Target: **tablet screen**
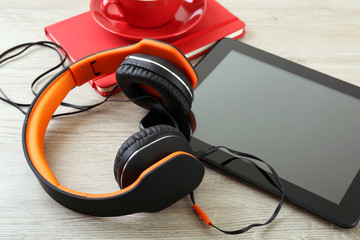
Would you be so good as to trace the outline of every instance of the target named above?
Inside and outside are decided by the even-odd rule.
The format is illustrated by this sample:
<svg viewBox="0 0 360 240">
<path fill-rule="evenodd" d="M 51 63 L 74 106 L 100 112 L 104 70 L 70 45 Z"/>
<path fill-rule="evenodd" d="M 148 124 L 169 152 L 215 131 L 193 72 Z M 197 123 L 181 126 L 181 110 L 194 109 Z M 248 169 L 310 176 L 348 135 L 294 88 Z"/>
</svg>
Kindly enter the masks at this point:
<svg viewBox="0 0 360 240">
<path fill-rule="evenodd" d="M 193 137 L 211 145 L 223 145 L 244 152 L 252 154 L 263 159 L 273 166 L 281 178 L 334 203 L 339 204 L 359 171 L 360 165 L 360 100 L 357 98 L 288 71 L 237 51 L 231 49 L 214 68 L 210 70 L 195 91 L 195 98 L 192 109 L 196 118 L 197 127 Z M 236 167 L 231 169 L 231 163 L 225 167 L 237 172 Z M 217 159 L 219 165 L 228 159 Z"/>
</svg>

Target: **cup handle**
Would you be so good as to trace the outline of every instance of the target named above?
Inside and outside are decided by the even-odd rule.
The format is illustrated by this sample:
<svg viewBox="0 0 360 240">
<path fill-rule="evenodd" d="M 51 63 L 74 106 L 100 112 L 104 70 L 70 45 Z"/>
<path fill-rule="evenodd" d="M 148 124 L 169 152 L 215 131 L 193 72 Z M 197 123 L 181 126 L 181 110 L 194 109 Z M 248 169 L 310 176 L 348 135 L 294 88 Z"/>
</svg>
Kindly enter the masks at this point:
<svg viewBox="0 0 360 240">
<path fill-rule="evenodd" d="M 114 20 L 126 21 L 125 17 L 124 16 L 122 8 L 120 4 L 119 0 L 105 0 L 107 1 L 103 1 L 102 8 L 103 11 L 106 16 Z M 116 6 L 116 8 L 118 12 L 117 14 L 112 14 L 114 13 L 109 12 L 109 7 L 112 5 Z"/>
</svg>

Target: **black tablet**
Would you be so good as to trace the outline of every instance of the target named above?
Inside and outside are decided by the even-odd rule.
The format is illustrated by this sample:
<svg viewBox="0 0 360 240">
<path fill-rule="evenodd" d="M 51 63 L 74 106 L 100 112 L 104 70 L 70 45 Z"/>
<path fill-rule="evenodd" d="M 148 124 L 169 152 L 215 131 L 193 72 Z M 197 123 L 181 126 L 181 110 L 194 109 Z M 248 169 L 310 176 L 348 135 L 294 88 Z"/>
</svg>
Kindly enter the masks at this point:
<svg viewBox="0 0 360 240">
<path fill-rule="evenodd" d="M 350 228 L 355 226 L 359 220 L 360 206 L 360 88 L 319 72 L 231 39 L 223 39 L 195 66 L 200 82 L 196 89 L 192 110 L 196 119 L 197 126 L 191 144 L 195 151 L 210 145 L 223 145 L 244 152 L 252 154 L 266 161 L 273 166 L 283 181 L 287 200 L 320 216 L 342 227 Z M 224 152 L 218 152 L 205 158 L 205 161 L 241 178 L 245 179 L 271 192 L 277 193 L 263 176 L 250 164 Z"/>
</svg>

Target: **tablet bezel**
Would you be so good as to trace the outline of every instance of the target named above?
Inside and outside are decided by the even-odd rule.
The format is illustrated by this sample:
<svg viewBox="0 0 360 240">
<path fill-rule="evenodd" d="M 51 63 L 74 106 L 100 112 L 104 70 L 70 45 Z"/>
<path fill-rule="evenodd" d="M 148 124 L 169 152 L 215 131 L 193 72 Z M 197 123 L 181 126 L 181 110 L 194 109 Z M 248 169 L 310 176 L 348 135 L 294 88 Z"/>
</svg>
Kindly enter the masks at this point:
<svg viewBox="0 0 360 240">
<path fill-rule="evenodd" d="M 360 100 L 360 88 L 356 86 L 298 64 L 277 56 L 232 39 L 223 39 L 217 43 L 215 47 L 197 64 L 195 68 L 199 77 L 198 87 L 206 78 L 227 55 L 232 50 L 236 51 L 302 77 L 356 98 Z M 286 199 L 291 202 L 339 226 L 346 228 L 354 227 L 358 223 L 360 215 L 360 190 L 360 169 L 356 175 L 340 203 L 341 204 L 337 204 L 298 186 L 286 180 L 282 179 L 285 189 Z M 203 159 L 206 162 L 236 176 L 246 180 L 264 189 L 273 193 L 278 194 L 275 188 L 269 184 L 267 180 L 250 164 L 244 161 L 236 161 L 237 172 L 224 166 L 221 163 L 227 160 L 234 161 L 233 156 L 224 152 L 219 151 Z M 201 140 L 194 138 L 190 141 L 194 151 L 210 146 Z M 195 90 L 195 102 L 196 100 L 196 88 Z"/>
</svg>

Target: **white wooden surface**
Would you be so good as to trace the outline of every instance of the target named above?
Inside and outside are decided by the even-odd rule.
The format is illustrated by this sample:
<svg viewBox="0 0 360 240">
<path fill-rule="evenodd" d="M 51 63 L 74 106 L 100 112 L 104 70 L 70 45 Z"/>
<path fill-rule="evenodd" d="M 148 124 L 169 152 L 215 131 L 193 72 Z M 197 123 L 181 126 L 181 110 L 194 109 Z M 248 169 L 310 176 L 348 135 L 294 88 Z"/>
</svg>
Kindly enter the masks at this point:
<svg viewBox="0 0 360 240">
<path fill-rule="evenodd" d="M 203 224 L 193 212 L 189 198 L 185 198 L 163 211 L 153 214 L 141 213 L 129 216 L 109 218 L 90 217 L 73 212 L 54 202 L 41 188 L 26 162 L 22 151 L 21 138 L 23 115 L 15 109 L 6 104 L 0 103 L 0 239 L 167 239 L 236 239 L 360 239 L 360 226 L 350 229 L 341 229 L 287 202 L 275 222 L 269 226 L 254 230 L 240 236 L 227 236 Z M 360 86 L 360 0 L 329 0 L 325 1 L 305 0 L 280 0 L 276 1 L 260 0 L 218 0 L 225 6 L 247 23 L 246 34 L 241 41 L 346 81 Z M 102 192 L 117 190 L 112 171 L 114 155 L 123 141 L 137 130 L 139 119 L 147 112 L 130 103 L 116 103 L 112 102 L 84 114 L 55 120 L 51 122 L 46 138 L 46 154 L 55 173 L 63 184 L 81 191 Z M 277 203 L 278 199 L 244 182 L 222 174 L 215 169 L 206 166 L 206 174 L 203 182 L 196 192 L 197 201 L 217 225 L 227 229 L 236 229 L 254 222 L 263 222 L 269 217 Z M 89 10 L 89 0 L 58 1 L 54 0 L 25 1 L 21 0 L 0 0 L 0 52 L 20 43 L 32 41 L 46 40 L 42 27 L 83 12 Z M 33 97 L 29 90 L 29 84 L 34 77 L 58 61 L 58 56 L 49 50 L 35 49 L 25 56 L 0 67 L 0 88 L 8 93 L 12 99 L 29 103 Z M 103 99 L 87 85 L 73 92 L 67 100 L 88 105 Z M 125 98 L 119 93 L 115 98 L 120 99 Z"/>
</svg>

